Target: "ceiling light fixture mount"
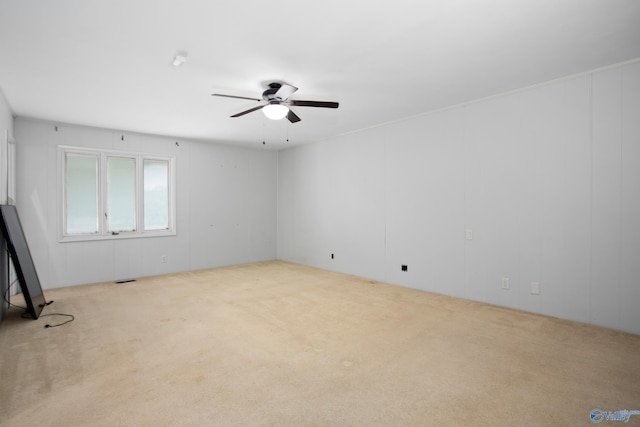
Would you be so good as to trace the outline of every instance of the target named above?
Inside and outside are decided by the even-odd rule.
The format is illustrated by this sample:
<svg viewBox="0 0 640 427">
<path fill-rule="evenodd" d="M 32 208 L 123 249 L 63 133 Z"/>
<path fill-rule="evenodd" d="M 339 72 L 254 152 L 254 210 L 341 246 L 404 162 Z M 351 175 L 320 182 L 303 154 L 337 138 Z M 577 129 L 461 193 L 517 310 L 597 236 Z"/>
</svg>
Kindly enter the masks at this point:
<svg viewBox="0 0 640 427">
<path fill-rule="evenodd" d="M 180 52 L 175 55 L 172 64 L 174 67 L 178 67 L 185 63 L 187 59 L 187 54 L 184 52 Z"/>
</svg>

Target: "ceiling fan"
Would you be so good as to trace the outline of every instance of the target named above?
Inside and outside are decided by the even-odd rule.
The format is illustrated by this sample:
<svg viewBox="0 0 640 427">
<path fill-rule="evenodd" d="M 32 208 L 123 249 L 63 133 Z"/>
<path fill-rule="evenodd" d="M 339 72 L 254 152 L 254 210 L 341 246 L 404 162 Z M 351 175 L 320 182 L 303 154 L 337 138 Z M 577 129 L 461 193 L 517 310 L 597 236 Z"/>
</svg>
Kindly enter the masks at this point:
<svg viewBox="0 0 640 427">
<path fill-rule="evenodd" d="M 292 124 L 301 121 L 300 117 L 291 110 L 290 106 L 306 107 L 338 108 L 339 103 L 335 102 L 318 101 L 292 100 L 288 98 L 299 88 L 283 83 L 273 82 L 268 84 L 268 88 L 262 93 L 262 99 L 214 93 L 212 96 L 216 96 L 232 98 L 253 100 L 262 103 L 260 105 L 230 116 L 234 118 L 262 109 L 265 115 L 269 118 L 274 120 L 278 120 L 286 117 Z"/>
</svg>

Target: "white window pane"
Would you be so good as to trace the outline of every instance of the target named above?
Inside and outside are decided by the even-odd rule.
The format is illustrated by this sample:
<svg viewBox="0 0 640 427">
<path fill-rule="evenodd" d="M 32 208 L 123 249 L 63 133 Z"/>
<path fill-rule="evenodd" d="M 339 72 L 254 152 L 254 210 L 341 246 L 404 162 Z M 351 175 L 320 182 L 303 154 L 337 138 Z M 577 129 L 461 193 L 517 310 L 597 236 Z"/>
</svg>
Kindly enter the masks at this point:
<svg viewBox="0 0 640 427">
<path fill-rule="evenodd" d="M 107 231 L 112 232 L 135 231 L 136 227 L 136 206 L 135 175 L 135 158 L 111 157 L 107 157 Z"/>
<path fill-rule="evenodd" d="M 144 230 L 160 230 L 169 229 L 169 162 L 166 160 L 154 160 L 144 159 Z"/>
<path fill-rule="evenodd" d="M 98 232 L 98 182 L 97 178 L 98 164 L 98 157 L 94 155 L 86 155 L 66 153 L 65 160 L 66 203 L 65 210 L 66 214 L 65 223 L 65 230 L 66 234 L 89 234 Z"/>
</svg>

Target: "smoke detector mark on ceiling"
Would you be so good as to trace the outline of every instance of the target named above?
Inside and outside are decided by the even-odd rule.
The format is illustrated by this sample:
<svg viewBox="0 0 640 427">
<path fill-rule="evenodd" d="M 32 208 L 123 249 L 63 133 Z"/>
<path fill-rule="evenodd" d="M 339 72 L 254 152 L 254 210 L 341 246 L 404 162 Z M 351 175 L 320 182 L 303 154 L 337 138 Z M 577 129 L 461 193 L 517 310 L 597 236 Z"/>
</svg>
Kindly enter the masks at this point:
<svg viewBox="0 0 640 427">
<path fill-rule="evenodd" d="M 178 52 L 175 56 L 173 60 L 172 65 L 175 67 L 179 67 L 185 63 L 187 59 L 187 53 L 185 52 Z"/>
</svg>

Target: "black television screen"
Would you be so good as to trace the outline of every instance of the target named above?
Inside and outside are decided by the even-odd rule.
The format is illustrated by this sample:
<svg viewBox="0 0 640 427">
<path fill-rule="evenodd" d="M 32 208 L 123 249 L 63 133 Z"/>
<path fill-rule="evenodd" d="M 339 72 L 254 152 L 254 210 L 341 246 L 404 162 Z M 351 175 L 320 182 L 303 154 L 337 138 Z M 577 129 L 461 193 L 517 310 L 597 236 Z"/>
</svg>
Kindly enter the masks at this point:
<svg viewBox="0 0 640 427">
<path fill-rule="evenodd" d="M 14 268 L 16 272 L 24 297 L 29 312 L 34 319 L 38 318 L 46 303 L 39 279 L 26 240 L 16 208 L 11 205 L 0 205 L 2 235 L 6 241 Z"/>
</svg>

